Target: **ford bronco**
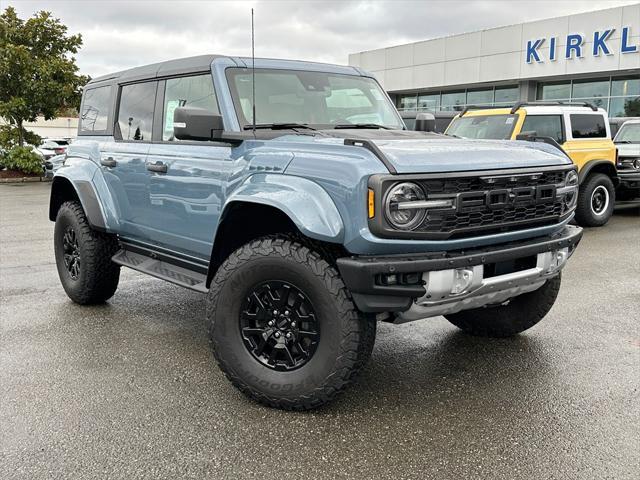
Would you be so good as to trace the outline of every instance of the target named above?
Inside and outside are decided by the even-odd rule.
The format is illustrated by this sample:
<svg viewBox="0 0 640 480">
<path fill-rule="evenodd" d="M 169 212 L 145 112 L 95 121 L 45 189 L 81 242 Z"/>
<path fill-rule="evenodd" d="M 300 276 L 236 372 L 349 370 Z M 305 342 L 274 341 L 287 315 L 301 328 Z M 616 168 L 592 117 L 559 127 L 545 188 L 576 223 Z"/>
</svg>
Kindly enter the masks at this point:
<svg viewBox="0 0 640 480">
<path fill-rule="evenodd" d="M 509 108 L 492 108 L 466 107 L 451 123 L 445 133 L 466 138 L 529 140 L 547 139 L 554 143 L 570 157 L 578 169 L 580 186 L 576 214 L 579 225 L 592 227 L 601 226 L 607 223 L 613 213 L 616 189 L 619 183 L 618 173 L 616 169 L 616 149 L 613 143 L 606 111 L 586 102 L 570 103 L 555 101 L 540 101 L 538 102 L 520 102 Z"/>
<path fill-rule="evenodd" d="M 443 315 L 458 328 L 473 335 L 503 337 L 518 334 L 539 322 L 552 308 L 560 287 L 562 269 L 581 238 L 581 228 L 569 225 L 577 203 L 578 175 L 569 158 L 551 146 L 526 142 L 461 140 L 434 133 L 408 131 L 388 97 L 373 77 L 358 68 L 294 61 L 245 58 L 201 56 L 140 67 L 94 79 L 84 89 L 78 135 L 53 179 L 49 214 L 54 223 L 55 256 L 61 282 L 70 299 L 82 305 L 107 301 L 116 291 L 122 265 L 207 295 L 207 319 L 211 348 L 220 367 L 233 384 L 249 396 L 267 405 L 287 409 L 309 409 L 325 404 L 351 383 L 372 352 L 377 321 L 399 323 Z"/>
</svg>

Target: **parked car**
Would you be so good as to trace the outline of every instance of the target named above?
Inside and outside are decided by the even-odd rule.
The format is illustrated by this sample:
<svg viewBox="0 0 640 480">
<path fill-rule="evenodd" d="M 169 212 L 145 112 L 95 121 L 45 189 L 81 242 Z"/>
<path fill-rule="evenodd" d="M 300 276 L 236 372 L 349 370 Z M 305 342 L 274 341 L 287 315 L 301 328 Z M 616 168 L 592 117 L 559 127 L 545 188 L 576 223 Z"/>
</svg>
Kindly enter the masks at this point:
<svg viewBox="0 0 640 480">
<path fill-rule="evenodd" d="M 116 293 L 121 265 L 206 294 L 209 340 L 219 365 L 231 382 L 248 396 L 270 406 L 288 409 L 312 409 L 328 402 L 351 383 L 372 352 L 378 321 L 398 323 L 444 315 L 452 324 L 473 335 L 507 337 L 531 328 L 549 312 L 560 289 L 561 271 L 581 238 L 582 229 L 570 225 L 577 203 L 578 173 L 568 157 L 552 146 L 527 142 L 476 142 L 406 129 L 397 111 L 374 77 L 354 67 L 268 59 L 251 59 L 219 56 L 199 56 L 136 68 L 92 80 L 84 89 L 78 135 L 53 179 L 49 215 L 55 223 L 54 248 L 59 278 L 69 298 L 80 304 L 102 303 Z"/>
<path fill-rule="evenodd" d="M 416 117 L 421 113 L 427 113 L 433 115 L 435 119 L 435 127 L 433 131 L 440 133 L 444 133 L 452 119 L 457 115 L 457 112 L 449 111 L 431 111 L 427 112 L 407 111 L 402 111 L 400 114 L 406 126 L 409 130 L 416 130 Z"/>
<path fill-rule="evenodd" d="M 45 161 L 57 155 L 61 155 L 65 153 L 70 142 L 65 139 L 59 139 L 45 138 L 37 149 L 40 154 L 41 154 Z"/>
<path fill-rule="evenodd" d="M 579 225 L 594 227 L 605 225 L 613 213 L 616 186 L 619 181 L 616 166 L 616 149 L 611 138 L 606 111 L 584 102 L 578 103 L 548 102 L 518 102 L 514 107 L 482 109 L 465 108 L 451 123 L 447 129 L 446 134 L 465 138 L 482 139 L 503 139 L 545 141 L 555 145 L 569 156 L 578 168 L 580 187 L 576 217 Z"/>
<path fill-rule="evenodd" d="M 640 118 L 636 117 L 609 117 L 609 123 L 612 137 L 615 137 L 618 131 L 622 125 L 626 122 L 630 120 L 636 120 L 640 119 Z"/>
<path fill-rule="evenodd" d="M 640 119 L 626 121 L 620 128 L 614 139 L 614 143 L 618 150 L 618 159 L 617 163 L 618 175 L 620 182 L 617 193 L 618 197 L 622 200 L 632 200 L 640 197 Z"/>
<path fill-rule="evenodd" d="M 57 170 L 63 165 L 67 155 L 63 154 L 61 155 L 57 155 L 49 159 L 44 162 L 44 169 L 45 177 L 52 178 Z"/>
</svg>

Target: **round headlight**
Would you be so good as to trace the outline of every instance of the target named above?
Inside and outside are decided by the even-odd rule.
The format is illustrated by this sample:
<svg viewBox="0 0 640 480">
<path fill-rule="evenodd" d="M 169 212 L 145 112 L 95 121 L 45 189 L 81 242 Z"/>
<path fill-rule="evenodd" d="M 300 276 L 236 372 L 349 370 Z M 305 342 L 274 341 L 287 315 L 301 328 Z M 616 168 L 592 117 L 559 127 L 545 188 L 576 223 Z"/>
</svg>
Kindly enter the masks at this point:
<svg viewBox="0 0 640 480">
<path fill-rule="evenodd" d="M 579 181 L 578 173 L 574 170 L 570 170 L 567 174 L 565 178 L 565 185 L 568 186 L 577 186 Z"/>
<path fill-rule="evenodd" d="M 385 202 L 385 210 L 387 219 L 393 227 L 403 230 L 411 230 L 417 227 L 424 219 L 426 215 L 426 210 L 422 208 L 413 208 L 405 203 L 425 200 L 426 196 L 423 190 L 419 185 L 409 182 L 405 182 L 396 185 L 388 191 Z"/>
<path fill-rule="evenodd" d="M 636 158 L 633 163 L 634 169 L 636 169 L 640 170 L 640 158 Z"/>
</svg>

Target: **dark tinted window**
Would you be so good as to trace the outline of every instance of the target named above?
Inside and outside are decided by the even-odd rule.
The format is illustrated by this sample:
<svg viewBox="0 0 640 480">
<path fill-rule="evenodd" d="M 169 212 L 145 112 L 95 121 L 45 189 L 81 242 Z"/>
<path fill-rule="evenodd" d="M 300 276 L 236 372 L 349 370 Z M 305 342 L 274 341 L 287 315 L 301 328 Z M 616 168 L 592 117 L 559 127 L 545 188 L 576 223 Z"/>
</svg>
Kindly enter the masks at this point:
<svg viewBox="0 0 640 480">
<path fill-rule="evenodd" d="M 570 117 L 572 134 L 573 138 L 606 138 L 605 118 L 601 115 L 580 114 L 572 114 Z"/>
<path fill-rule="evenodd" d="M 108 123 L 109 109 L 111 105 L 111 98 L 112 86 L 107 86 L 85 90 L 80 118 L 80 131 L 86 133 L 92 133 L 106 131 Z"/>
<path fill-rule="evenodd" d="M 147 82 L 145 83 L 135 84 L 122 87 L 120 99 L 118 118 L 118 123 L 121 139 L 131 141 L 151 141 L 153 117 L 157 82 Z"/>
<path fill-rule="evenodd" d="M 172 141 L 176 140 L 173 136 L 173 117 L 175 109 L 178 107 L 188 106 L 201 108 L 214 113 L 219 113 L 211 75 L 207 74 L 197 76 L 168 79 L 166 82 L 164 102 L 163 129 L 163 140 L 168 141 Z"/>
<path fill-rule="evenodd" d="M 529 132 L 536 132 L 537 136 L 551 137 L 559 143 L 564 143 L 565 139 L 564 138 L 562 124 L 562 120 L 560 115 L 527 115 L 523 124 L 521 131 L 522 133 Z"/>
</svg>

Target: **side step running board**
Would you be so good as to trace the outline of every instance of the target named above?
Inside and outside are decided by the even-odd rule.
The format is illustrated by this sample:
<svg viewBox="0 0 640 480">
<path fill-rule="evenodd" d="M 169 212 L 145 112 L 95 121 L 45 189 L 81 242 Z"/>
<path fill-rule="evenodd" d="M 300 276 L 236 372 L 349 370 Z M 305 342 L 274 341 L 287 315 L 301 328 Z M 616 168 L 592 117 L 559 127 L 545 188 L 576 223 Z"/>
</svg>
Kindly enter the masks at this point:
<svg viewBox="0 0 640 480">
<path fill-rule="evenodd" d="M 196 291 L 205 293 L 209 290 L 206 287 L 206 274 L 194 271 L 139 253 L 121 249 L 112 257 L 112 261 L 119 265 L 128 267 L 141 272 Z"/>
</svg>

